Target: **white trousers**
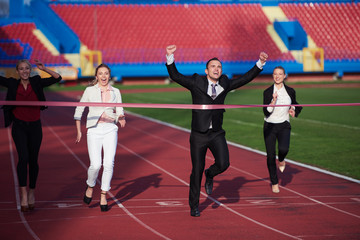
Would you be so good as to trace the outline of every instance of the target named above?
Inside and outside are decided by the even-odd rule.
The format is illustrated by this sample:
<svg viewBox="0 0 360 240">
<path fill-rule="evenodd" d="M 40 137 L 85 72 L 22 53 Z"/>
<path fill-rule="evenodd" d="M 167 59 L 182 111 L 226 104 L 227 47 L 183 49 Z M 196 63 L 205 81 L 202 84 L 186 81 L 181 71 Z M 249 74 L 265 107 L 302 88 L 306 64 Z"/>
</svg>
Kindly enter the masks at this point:
<svg viewBox="0 0 360 240">
<path fill-rule="evenodd" d="M 112 179 L 114 163 L 115 155 L 116 154 L 118 126 L 113 123 L 99 123 L 94 127 L 87 129 L 87 140 L 88 150 L 90 161 L 90 165 L 88 169 L 88 174 L 87 185 L 91 187 L 95 187 L 101 165 L 103 166 L 103 170 L 101 184 L 101 191 L 109 191 L 111 187 L 110 186 L 111 179 Z M 103 148 L 103 154 L 101 153 Z M 102 159 L 102 154 L 103 156 L 103 162 Z"/>
</svg>

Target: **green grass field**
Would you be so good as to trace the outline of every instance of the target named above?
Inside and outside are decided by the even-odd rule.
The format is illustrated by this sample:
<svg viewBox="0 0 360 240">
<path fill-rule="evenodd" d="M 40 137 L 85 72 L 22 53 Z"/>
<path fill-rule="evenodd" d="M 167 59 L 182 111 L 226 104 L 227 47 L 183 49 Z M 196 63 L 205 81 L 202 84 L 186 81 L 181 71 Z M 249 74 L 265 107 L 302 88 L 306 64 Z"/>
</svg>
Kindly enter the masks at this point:
<svg viewBox="0 0 360 240">
<path fill-rule="evenodd" d="M 305 107 L 297 119 L 291 118 L 292 132 L 290 150 L 287 158 L 354 178 L 360 179 L 360 107 L 347 107 Z M 262 132 L 263 122 L 262 108 L 239 108 L 226 110 L 223 126 L 227 134 L 227 140 L 236 143 L 250 147 L 261 151 L 265 151 Z M 318 82 L 311 88 L 304 88 L 304 83 L 294 83 L 288 84 L 296 89 L 298 102 L 302 104 L 347 103 L 360 103 L 360 88 L 334 88 L 330 86 L 339 82 Z M 191 104 L 191 97 L 189 91 L 173 92 L 129 93 L 122 91 L 123 103 L 152 103 Z M 191 110 L 173 109 L 128 108 L 125 110 L 157 119 L 190 129 L 191 119 Z M 250 83 L 249 86 L 258 86 L 259 89 L 240 89 L 228 94 L 225 104 L 262 104 L 262 91 L 272 83 Z M 165 85 L 131 86 L 115 85 L 121 90 L 143 88 L 158 88 L 181 87 L 176 84 Z M 50 87 L 50 90 L 83 90 L 85 86 L 61 87 Z M 355 82 L 340 82 L 344 84 Z M 325 83 L 330 87 L 324 87 Z"/>
<path fill-rule="evenodd" d="M 347 107 L 305 107 L 299 117 L 291 120 L 292 128 L 290 151 L 287 158 L 355 178 L 360 180 L 360 107 Z M 226 110 L 223 126 L 227 133 L 227 140 L 259 150 L 265 151 L 262 132 L 263 122 L 262 108 L 238 108 Z M 308 88 L 292 85 L 296 89 L 298 102 L 304 104 L 339 103 L 347 103 L 360 102 L 359 88 Z M 191 97 L 188 91 L 182 92 L 163 92 L 122 94 L 124 103 L 156 103 L 191 104 Z M 144 115 L 190 129 L 191 115 L 191 110 L 163 109 L 128 108 L 127 111 Z M 225 104 L 262 104 L 262 92 L 269 84 L 260 89 L 240 89 L 228 94 Z"/>
</svg>

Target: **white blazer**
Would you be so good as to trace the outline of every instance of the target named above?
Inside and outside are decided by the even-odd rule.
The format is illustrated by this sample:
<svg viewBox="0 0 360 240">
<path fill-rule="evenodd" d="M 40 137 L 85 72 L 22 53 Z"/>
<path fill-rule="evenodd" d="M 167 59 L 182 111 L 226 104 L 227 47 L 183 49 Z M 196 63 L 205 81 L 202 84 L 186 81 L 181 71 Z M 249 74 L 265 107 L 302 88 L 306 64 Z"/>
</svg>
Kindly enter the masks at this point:
<svg viewBox="0 0 360 240">
<path fill-rule="evenodd" d="M 86 128 L 95 127 L 101 115 L 105 112 L 107 116 L 115 119 L 115 123 L 117 123 L 119 116 L 123 116 L 124 112 L 123 107 L 98 107 L 90 106 L 89 111 L 87 117 Z M 98 86 L 98 84 L 86 88 L 81 98 L 80 102 L 97 102 L 101 103 L 102 101 L 101 94 L 101 90 Z M 109 86 L 111 91 L 110 92 L 111 98 L 109 103 L 122 103 L 122 99 L 121 97 L 120 90 L 116 88 Z M 77 120 L 81 120 L 82 115 L 85 108 L 85 106 L 77 106 L 75 110 L 74 119 Z"/>
</svg>

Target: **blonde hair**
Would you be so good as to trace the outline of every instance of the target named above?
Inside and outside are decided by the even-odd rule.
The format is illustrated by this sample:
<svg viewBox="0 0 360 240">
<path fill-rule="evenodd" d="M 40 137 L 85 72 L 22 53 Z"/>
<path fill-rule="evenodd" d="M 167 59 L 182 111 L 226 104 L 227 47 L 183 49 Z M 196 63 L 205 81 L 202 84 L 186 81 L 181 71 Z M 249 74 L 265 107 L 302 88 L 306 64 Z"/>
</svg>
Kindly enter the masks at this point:
<svg viewBox="0 0 360 240">
<path fill-rule="evenodd" d="M 29 66 L 31 71 L 32 67 L 32 66 L 30 62 L 26 59 L 22 59 L 18 61 L 16 65 L 16 70 L 18 70 L 20 64 L 23 63 L 27 63 Z"/>
</svg>

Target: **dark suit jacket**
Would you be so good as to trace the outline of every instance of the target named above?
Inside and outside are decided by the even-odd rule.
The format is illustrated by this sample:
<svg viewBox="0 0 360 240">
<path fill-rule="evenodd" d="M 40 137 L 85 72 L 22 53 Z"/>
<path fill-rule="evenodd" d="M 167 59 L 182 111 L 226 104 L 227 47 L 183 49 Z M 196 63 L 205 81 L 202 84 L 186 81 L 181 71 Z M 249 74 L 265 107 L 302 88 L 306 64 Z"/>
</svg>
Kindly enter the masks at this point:
<svg viewBox="0 0 360 240">
<path fill-rule="evenodd" d="M 44 93 L 43 88 L 51 85 L 58 82 L 62 79 L 60 75 L 60 77 L 56 79 L 52 77 L 48 78 L 42 78 L 38 75 L 29 78 L 30 84 L 34 91 L 39 101 L 46 101 Z M 16 99 L 16 95 L 18 87 L 20 83 L 20 79 L 11 78 L 7 78 L 0 76 L 0 85 L 5 87 L 9 90 L 7 90 L 6 99 L 8 101 L 15 101 Z M 3 107 L 4 113 L 5 127 L 7 127 L 12 123 L 13 117 L 12 111 L 15 107 L 16 106 L 4 105 Z M 41 106 L 40 109 L 43 110 L 47 108 L 46 106 Z"/>
<path fill-rule="evenodd" d="M 248 83 L 256 77 L 262 70 L 255 65 L 254 67 L 241 77 L 236 79 L 230 80 L 226 75 L 222 75 L 219 79 L 218 84 L 223 87 L 224 91 L 219 94 L 214 100 L 207 94 L 208 88 L 208 81 L 206 76 L 201 76 L 197 74 L 190 76 L 185 76 L 179 73 L 174 63 L 170 65 L 166 65 L 170 78 L 184 87 L 191 91 L 192 99 L 192 104 L 204 104 L 208 105 L 215 104 L 223 104 L 227 93 L 234 89 L 238 88 Z M 200 132 L 206 132 L 209 128 L 211 120 L 214 132 L 222 129 L 223 117 L 224 109 L 208 110 L 201 110 L 193 109 L 192 112 L 192 125 L 191 123 L 192 130 Z"/>
<path fill-rule="evenodd" d="M 270 104 L 272 100 L 273 97 L 274 85 L 273 85 L 268 88 L 264 90 L 263 95 L 263 104 L 266 105 Z M 298 103 L 296 100 L 296 93 L 294 89 L 284 84 L 285 88 L 287 92 L 291 99 L 291 104 L 294 105 L 298 105 Z M 302 107 L 301 106 L 297 106 L 296 108 L 295 106 L 295 117 L 297 117 L 301 111 L 302 109 Z M 264 116 L 269 117 L 271 113 L 267 111 L 267 107 L 263 107 Z"/>
</svg>

